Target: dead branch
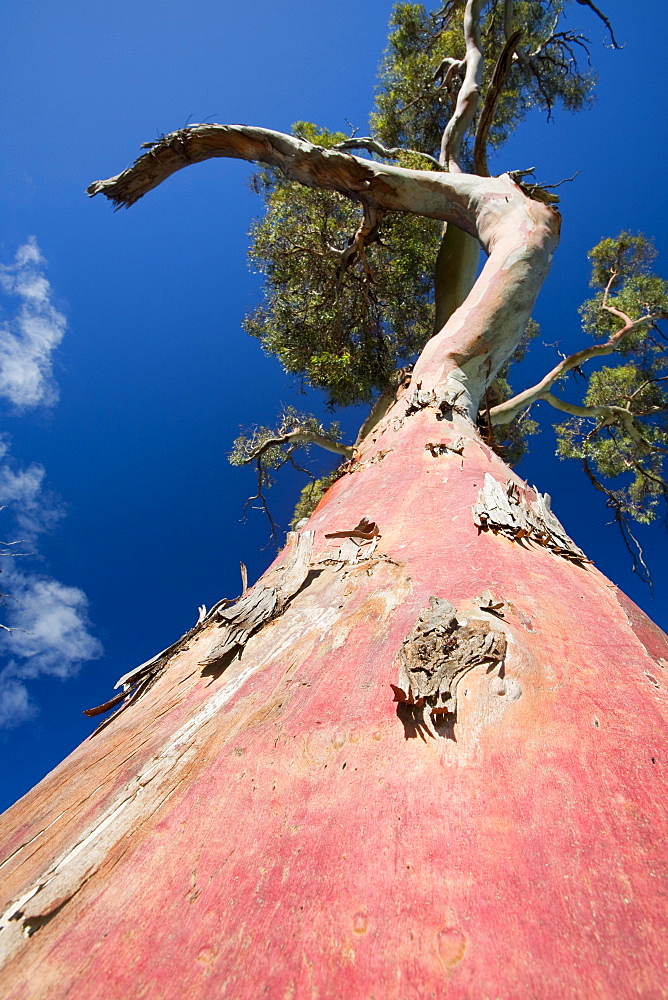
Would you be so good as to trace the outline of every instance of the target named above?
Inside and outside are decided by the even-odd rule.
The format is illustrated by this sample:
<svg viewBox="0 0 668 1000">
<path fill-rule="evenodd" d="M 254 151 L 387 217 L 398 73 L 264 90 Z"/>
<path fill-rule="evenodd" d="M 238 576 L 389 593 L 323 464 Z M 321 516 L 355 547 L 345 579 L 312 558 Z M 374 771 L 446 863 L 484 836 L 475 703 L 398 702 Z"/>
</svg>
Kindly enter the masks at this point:
<svg viewBox="0 0 668 1000">
<path fill-rule="evenodd" d="M 614 492 L 605 487 L 595 475 L 586 457 L 583 457 L 583 468 L 592 485 L 606 496 L 606 505 L 614 511 L 614 520 L 618 527 L 623 541 L 632 561 L 632 569 L 652 590 L 653 584 L 651 574 L 645 562 L 642 548 L 638 540 L 633 533 L 623 510 L 621 502 Z"/>
<path fill-rule="evenodd" d="M 610 20 L 593 4 L 592 0 L 575 0 L 578 4 L 585 6 L 592 10 L 603 23 L 609 32 L 613 48 L 620 49 L 624 47 L 617 43 Z"/>
<path fill-rule="evenodd" d="M 116 207 L 129 207 L 176 172 L 191 164 L 214 158 L 233 158 L 262 163 L 280 169 L 287 179 L 312 187 L 335 191 L 353 200 L 381 211 L 399 211 L 452 222 L 485 242 L 486 238 L 478 233 L 477 217 L 480 213 L 480 185 L 491 181 L 469 176 L 419 171 L 360 158 L 341 150 L 321 148 L 301 139 L 268 129 L 239 125 L 198 124 L 172 133 L 149 145 L 151 150 L 139 157 L 132 166 L 116 176 L 94 182 L 86 189 L 90 197 L 103 193 Z M 424 183 L 430 178 L 437 178 L 439 183 Z"/>
</svg>

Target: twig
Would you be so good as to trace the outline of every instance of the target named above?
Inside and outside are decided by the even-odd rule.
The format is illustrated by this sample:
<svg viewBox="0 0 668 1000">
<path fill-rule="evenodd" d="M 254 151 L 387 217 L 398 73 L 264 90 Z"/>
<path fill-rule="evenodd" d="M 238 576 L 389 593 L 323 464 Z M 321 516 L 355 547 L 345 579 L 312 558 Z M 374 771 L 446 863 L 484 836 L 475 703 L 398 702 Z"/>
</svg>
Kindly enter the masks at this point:
<svg viewBox="0 0 668 1000">
<path fill-rule="evenodd" d="M 376 153 L 377 155 L 387 159 L 397 159 L 399 155 L 403 153 L 415 155 L 425 158 L 438 170 L 443 170 L 442 166 L 436 158 L 427 153 L 421 151 L 399 147 L 385 147 L 373 137 L 352 137 L 332 147 L 338 150 L 344 151 L 356 149 L 364 149 L 369 152 Z"/>
<path fill-rule="evenodd" d="M 606 505 L 615 512 L 614 519 L 617 524 L 624 543 L 632 560 L 632 569 L 650 588 L 650 593 L 653 593 L 653 582 L 651 574 L 645 562 L 642 547 L 630 528 L 626 517 L 623 512 L 621 503 L 612 491 L 606 488 L 598 479 L 593 472 L 585 456 L 582 460 L 585 473 L 594 487 L 605 494 L 607 498 Z"/>
<path fill-rule="evenodd" d="M 576 0 L 577 3 L 583 6 L 590 8 L 599 18 L 607 28 L 611 38 L 613 48 L 618 49 L 624 48 L 620 45 L 619 45 L 615 37 L 613 29 L 610 21 L 594 4 L 591 0 Z"/>
</svg>

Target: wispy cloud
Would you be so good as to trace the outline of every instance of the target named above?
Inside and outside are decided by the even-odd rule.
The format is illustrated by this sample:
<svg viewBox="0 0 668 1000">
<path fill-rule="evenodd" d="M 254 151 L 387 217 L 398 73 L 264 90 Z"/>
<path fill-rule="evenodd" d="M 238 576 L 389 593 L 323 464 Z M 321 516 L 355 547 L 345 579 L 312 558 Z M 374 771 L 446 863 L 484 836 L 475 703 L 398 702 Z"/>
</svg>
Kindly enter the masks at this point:
<svg viewBox="0 0 668 1000">
<path fill-rule="evenodd" d="M 0 728 L 12 728 L 32 718 L 37 712 L 35 705 L 31 703 L 28 691 L 25 685 L 10 676 L 0 675 Z"/>
<path fill-rule="evenodd" d="M 21 536 L 33 538 L 41 532 L 51 529 L 64 514 L 61 505 L 44 487 L 45 469 L 41 464 L 31 463 L 26 469 L 13 461 L 9 448 L 8 436 L 0 434 L 0 506 L 9 508 L 16 526 Z"/>
<path fill-rule="evenodd" d="M 0 325 L 0 395 L 20 410 L 40 405 L 51 405 L 58 399 L 58 391 L 52 375 L 52 355 L 64 336 L 66 325 L 65 317 L 52 305 L 52 289 L 44 273 L 46 263 L 34 238 L 30 237 L 17 251 L 14 263 L 8 266 L 0 265 L 0 287 L 6 295 L 18 299 L 18 307 L 13 317 Z"/>
<path fill-rule="evenodd" d="M 3 585 L 9 596 L 6 607 L 6 618 L 13 631 L 5 636 L 4 644 L 9 660 L 0 672 L 0 726 L 13 726 L 34 714 L 25 682 L 41 675 L 50 675 L 65 679 L 75 675 L 83 663 L 98 657 L 102 654 L 101 644 L 89 631 L 86 596 L 80 588 L 66 585 L 47 576 L 24 573 L 4 560 Z"/>
<path fill-rule="evenodd" d="M 0 727 L 13 727 L 34 716 L 38 708 L 32 703 L 26 682 L 46 674 L 64 679 L 73 676 L 83 663 L 102 655 L 102 646 L 89 630 L 86 596 L 83 591 L 44 574 L 29 571 L 3 552 L 0 544 L 1 591 L 5 596 L 0 621 L 6 627 L 2 631 L 3 663 L 0 667 Z M 51 288 L 44 275 L 45 262 L 34 239 L 30 239 L 18 251 L 13 265 L 0 268 L 0 290 L 20 300 L 14 317 L 0 326 L 0 395 L 19 409 L 52 404 L 57 398 L 57 387 L 52 378 L 51 355 L 65 333 L 66 319 L 51 305 Z M 5 543 L 21 538 L 21 550 L 36 554 L 39 534 L 52 528 L 63 515 L 62 507 L 45 486 L 45 468 L 36 462 L 23 466 L 12 457 L 8 435 L 0 435 L 0 505 L 3 509 L 1 533 Z"/>
</svg>

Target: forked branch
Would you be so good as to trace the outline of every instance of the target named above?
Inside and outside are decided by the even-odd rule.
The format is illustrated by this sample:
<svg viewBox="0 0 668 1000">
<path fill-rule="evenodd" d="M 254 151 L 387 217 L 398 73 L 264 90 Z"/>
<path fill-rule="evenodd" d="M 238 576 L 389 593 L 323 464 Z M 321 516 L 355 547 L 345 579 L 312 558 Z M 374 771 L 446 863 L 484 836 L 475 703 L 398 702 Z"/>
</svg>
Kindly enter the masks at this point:
<svg viewBox="0 0 668 1000">
<path fill-rule="evenodd" d="M 586 362 L 591 359 L 608 355 L 618 349 L 624 337 L 643 326 L 655 324 L 658 320 L 666 318 L 665 313 L 656 313 L 641 317 L 635 321 L 615 307 L 607 306 L 605 298 L 601 308 L 624 320 L 624 327 L 602 344 L 595 344 L 562 359 L 540 382 L 490 409 L 490 418 L 493 425 L 502 425 L 510 423 L 526 408 L 541 399 L 547 399 L 553 385 L 564 375 L 570 371 L 578 369 Z"/>
</svg>

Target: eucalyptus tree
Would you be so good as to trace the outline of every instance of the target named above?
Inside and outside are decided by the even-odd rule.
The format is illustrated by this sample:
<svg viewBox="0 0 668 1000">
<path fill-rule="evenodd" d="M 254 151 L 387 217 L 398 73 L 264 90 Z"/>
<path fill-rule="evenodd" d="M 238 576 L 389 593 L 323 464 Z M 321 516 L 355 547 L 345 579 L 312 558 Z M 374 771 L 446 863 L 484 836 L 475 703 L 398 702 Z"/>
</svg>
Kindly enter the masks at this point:
<svg viewBox="0 0 668 1000">
<path fill-rule="evenodd" d="M 450 1 L 432 15 L 416 4 L 397 5 L 369 136 L 340 136 L 301 122 L 291 135 L 242 125 L 193 125 L 163 137 L 125 171 L 88 189 L 129 206 L 183 167 L 216 156 L 256 161 L 269 214 L 255 227 L 252 254 L 266 274 L 267 298 L 246 325 L 288 368 L 327 392 L 333 406 L 364 400 L 373 408 L 355 443 L 342 443 L 340 429 L 290 408 L 275 428 L 258 428 L 236 443 L 235 460 L 259 461 L 260 484 L 301 446 L 322 445 L 345 460 L 268 572 L 235 601 L 221 600 L 181 639 L 119 680 L 120 694 L 89 714 L 115 709 L 86 743 L 7 815 L 6 906 L 0 925 L 6 980 L 16 996 L 66 996 L 86 982 L 86 997 L 166 996 L 177 990 L 191 997 L 659 997 L 665 985 L 665 805 L 654 786 L 666 747 L 665 636 L 591 565 L 551 511 L 550 498 L 529 487 L 500 456 L 520 452 L 527 408 L 540 399 L 557 410 L 561 453 L 577 459 L 620 517 L 650 518 L 663 494 L 665 359 L 658 325 L 666 313 L 666 285 L 654 275 L 651 244 L 626 232 L 592 250 L 594 296 L 583 308 L 583 347 L 515 396 L 507 386 L 508 364 L 532 334 L 531 311 L 560 239 L 556 194 L 520 169 L 490 176 L 490 158 L 531 107 L 576 109 L 588 101 L 592 79 L 576 66 L 586 38 L 562 26 L 562 14 L 576 7 L 613 30 L 593 2 Z M 575 370 L 589 374 L 581 399 L 571 402 L 563 380 Z"/>
</svg>

